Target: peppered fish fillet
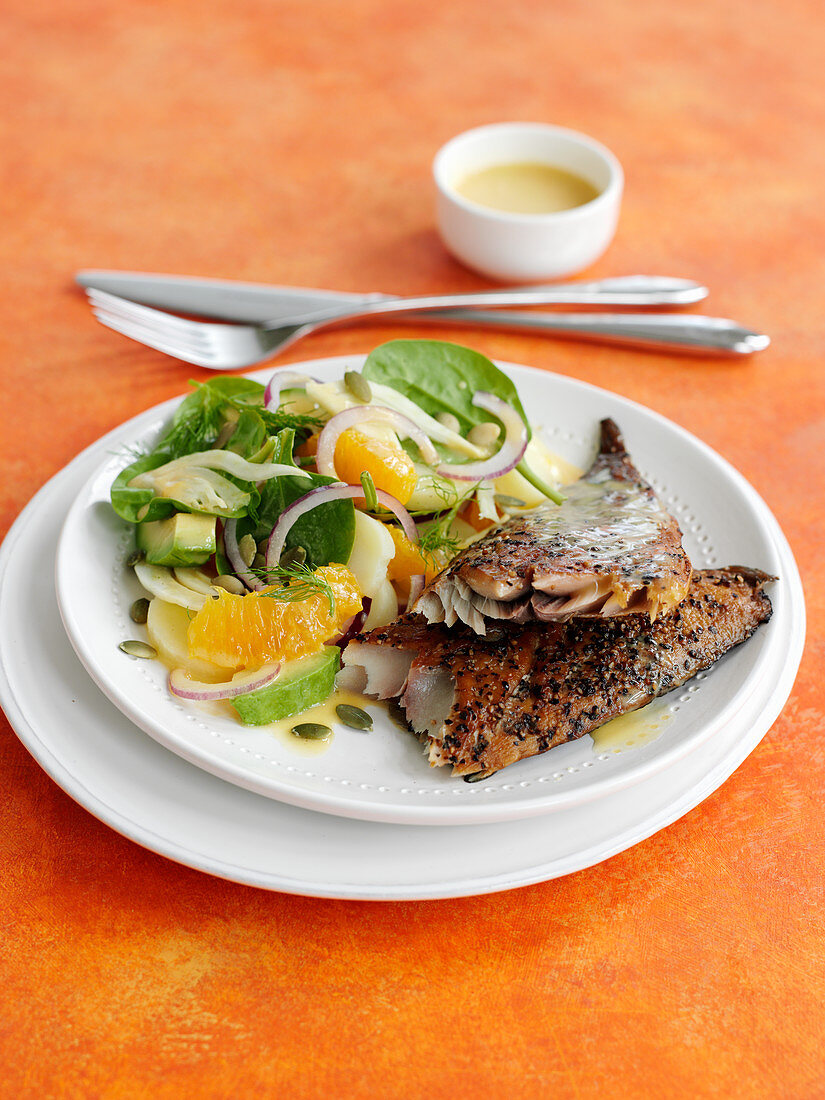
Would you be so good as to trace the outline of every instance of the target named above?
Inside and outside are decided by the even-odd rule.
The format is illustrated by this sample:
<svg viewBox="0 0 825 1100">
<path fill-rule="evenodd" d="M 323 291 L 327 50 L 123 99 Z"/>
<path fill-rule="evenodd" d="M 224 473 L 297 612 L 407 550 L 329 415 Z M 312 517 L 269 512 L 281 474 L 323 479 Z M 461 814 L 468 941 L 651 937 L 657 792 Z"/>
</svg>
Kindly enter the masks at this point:
<svg viewBox="0 0 825 1100">
<path fill-rule="evenodd" d="M 692 569 L 682 545 L 678 522 L 666 511 L 630 461 L 617 425 L 607 418 L 601 422 L 600 448 L 592 465 L 579 481 L 566 488 L 567 498 L 561 506 L 549 503 L 510 519 L 458 554 L 424 591 L 414 607 L 431 623 L 443 622 L 450 627 L 459 620 L 484 635 L 487 620 L 504 619 L 519 623 L 535 620 L 564 621 L 572 617 L 611 617 L 644 612 L 652 619 L 671 610 L 686 596 Z"/>
<path fill-rule="evenodd" d="M 548 624 L 502 625 L 482 638 L 466 627 L 428 626 L 421 616 L 409 613 L 387 626 L 355 637 L 342 656 L 352 686 L 382 698 L 398 697 L 409 724 L 425 744 L 431 765 L 453 765 L 453 775 L 487 774 L 586 734 L 618 715 L 637 709 L 680 685 L 746 639 L 771 615 L 771 602 L 762 587 L 774 577 L 755 569 L 733 567 L 695 572 L 686 598 L 675 611 L 652 622 L 643 614 L 603 620 L 594 619 Z"/>
</svg>

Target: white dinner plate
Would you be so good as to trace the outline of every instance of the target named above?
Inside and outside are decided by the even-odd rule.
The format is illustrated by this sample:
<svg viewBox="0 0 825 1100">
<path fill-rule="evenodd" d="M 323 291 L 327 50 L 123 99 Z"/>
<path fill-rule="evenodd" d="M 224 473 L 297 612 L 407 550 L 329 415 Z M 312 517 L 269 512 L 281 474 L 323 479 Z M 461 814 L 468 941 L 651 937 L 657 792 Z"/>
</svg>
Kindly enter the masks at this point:
<svg viewBox="0 0 825 1100">
<path fill-rule="evenodd" d="M 777 550 L 792 609 L 780 627 L 785 656 L 778 674 L 759 682 L 734 718 L 686 758 L 629 788 L 605 795 L 597 804 L 582 804 L 528 820 L 455 828 L 380 824 L 308 812 L 225 783 L 163 748 L 132 724 L 96 688 L 77 659 L 61 627 L 51 577 L 55 557 L 54 546 L 68 506 L 100 459 L 94 446 L 48 483 L 18 518 L 0 550 L 0 702 L 22 742 L 50 776 L 80 805 L 124 836 L 172 860 L 230 880 L 269 889 L 312 896 L 377 900 L 440 898 L 488 893 L 540 882 L 588 867 L 630 847 L 681 817 L 719 787 L 758 743 L 779 713 L 791 689 L 800 658 L 804 634 L 802 593 L 792 556 L 780 535 Z"/>
<path fill-rule="evenodd" d="M 378 711 L 372 734 L 340 728 L 325 754 L 310 758 L 263 727 L 246 727 L 232 717 L 215 716 L 199 705 L 176 700 L 166 689 L 167 671 L 160 663 L 134 660 L 117 649 L 122 639 L 140 635 L 127 611 L 141 590 L 125 561 L 133 548 L 133 528 L 116 517 L 109 504 L 109 490 L 116 474 L 156 437 L 178 403 L 174 400 L 134 418 L 93 446 L 87 454 L 96 459 L 68 513 L 57 548 L 57 597 L 68 636 L 90 675 L 123 714 L 167 748 L 209 772 L 255 792 L 308 809 L 359 819 L 409 824 L 452 825 L 482 824 L 555 812 L 592 801 L 639 782 L 693 752 L 732 721 L 758 685 L 777 683 L 783 671 L 788 629 L 792 620 L 795 570 L 782 561 L 782 535 L 765 504 L 735 469 L 687 432 L 642 406 L 583 383 L 513 364 L 503 364 L 550 447 L 581 467 L 589 465 L 602 417 L 613 416 L 623 433 L 631 456 L 683 528 L 685 546 L 696 567 L 746 564 L 779 576 L 770 589 L 774 619 L 705 674 L 651 705 L 662 720 L 662 736 L 630 753 L 597 752 L 589 736 L 510 767 L 485 782 L 469 784 L 428 766 L 418 742 Z M 363 364 L 362 355 L 306 362 L 299 368 L 314 376 L 329 380 Z M 271 369 L 252 376 L 266 381 Z"/>
</svg>

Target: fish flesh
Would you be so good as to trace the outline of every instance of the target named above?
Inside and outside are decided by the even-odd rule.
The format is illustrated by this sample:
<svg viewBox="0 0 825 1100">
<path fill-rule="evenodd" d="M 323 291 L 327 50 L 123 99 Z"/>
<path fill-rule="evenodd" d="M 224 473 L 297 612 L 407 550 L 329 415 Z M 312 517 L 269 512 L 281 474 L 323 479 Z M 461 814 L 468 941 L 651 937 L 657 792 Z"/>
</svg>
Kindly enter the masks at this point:
<svg viewBox="0 0 825 1100">
<path fill-rule="evenodd" d="M 460 620 L 482 635 L 490 618 L 521 623 L 533 620 L 565 621 L 572 617 L 609 617 L 643 613 L 653 619 L 672 610 L 687 594 L 692 568 L 681 542 L 681 530 L 632 463 L 617 425 L 610 419 L 601 420 L 600 447 L 593 463 L 581 479 L 566 488 L 567 497 L 562 505 L 547 503 L 510 519 L 461 551 L 424 591 L 413 607 L 430 622 L 451 626 Z"/>
<path fill-rule="evenodd" d="M 771 615 L 771 602 L 763 587 L 775 578 L 759 570 L 738 566 L 695 572 L 687 596 L 674 611 L 651 622 L 646 613 L 606 619 L 573 619 L 565 623 L 502 624 L 481 637 L 465 626 L 428 625 L 422 616 L 410 612 L 387 626 L 356 636 L 343 651 L 346 686 L 384 699 L 398 698 L 409 725 L 424 743 L 430 765 L 452 765 L 454 775 L 490 774 L 523 758 L 539 754 L 592 731 L 614 717 L 636 709 L 678 687 L 746 639 Z"/>
<path fill-rule="evenodd" d="M 482 638 L 465 626 L 428 625 L 420 615 L 409 613 L 389 625 L 355 637 L 343 652 L 347 686 L 381 698 L 398 698 L 411 728 L 422 738 L 431 765 L 453 765 L 453 775 L 488 774 L 588 733 L 616 716 L 638 708 L 682 684 L 748 638 L 772 613 L 764 585 L 775 578 L 757 569 L 730 567 L 695 572 L 687 597 L 673 613 L 651 622 L 645 614 L 547 624 L 501 625 Z"/>
</svg>

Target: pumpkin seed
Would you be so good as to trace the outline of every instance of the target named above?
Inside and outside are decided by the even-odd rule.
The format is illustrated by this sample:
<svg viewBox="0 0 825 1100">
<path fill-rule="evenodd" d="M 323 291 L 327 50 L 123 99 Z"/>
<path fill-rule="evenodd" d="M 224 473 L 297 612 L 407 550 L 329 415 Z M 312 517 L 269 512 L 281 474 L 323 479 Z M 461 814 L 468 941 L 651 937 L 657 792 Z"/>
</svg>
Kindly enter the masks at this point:
<svg viewBox="0 0 825 1100">
<path fill-rule="evenodd" d="M 237 577 L 230 575 L 218 575 L 211 584 L 224 589 L 232 594 L 238 595 L 242 595 L 247 591 L 242 582 Z"/>
<path fill-rule="evenodd" d="M 436 419 L 447 429 L 455 433 L 459 433 L 461 425 L 457 417 L 453 414 L 449 412 L 442 412 L 437 415 Z"/>
<path fill-rule="evenodd" d="M 129 614 L 132 621 L 139 624 L 145 624 L 147 620 L 150 600 L 146 598 L 139 598 L 131 605 Z"/>
<path fill-rule="evenodd" d="M 157 657 L 157 650 L 152 646 L 142 641 L 133 639 L 129 639 L 120 643 L 118 647 L 121 651 L 132 657 L 146 659 L 153 659 Z"/>
<path fill-rule="evenodd" d="M 247 533 L 239 540 L 238 545 L 239 552 L 244 565 L 248 567 L 251 565 L 257 551 L 257 545 L 252 535 Z"/>
<path fill-rule="evenodd" d="M 251 564 L 252 568 L 259 571 L 265 571 L 267 562 L 266 555 L 259 552 L 257 552 L 254 557 Z"/>
<path fill-rule="evenodd" d="M 281 568 L 287 569 L 298 565 L 302 565 L 306 562 L 307 554 L 303 546 L 297 545 L 288 549 L 281 555 L 280 562 Z"/>
<path fill-rule="evenodd" d="M 359 730 L 368 731 L 372 729 L 373 725 L 373 720 L 371 715 L 360 707 L 348 704 L 338 704 L 336 707 L 336 713 L 339 719 L 347 726 Z"/>
<path fill-rule="evenodd" d="M 501 429 L 499 425 L 491 421 L 487 421 L 480 424 L 475 425 L 469 432 L 467 437 L 468 441 L 479 447 L 488 447 L 495 443 L 501 433 Z"/>
<path fill-rule="evenodd" d="M 354 371 L 346 371 L 344 377 L 345 383 L 351 394 L 358 400 L 366 404 L 372 402 L 372 391 L 369 383 L 360 372 Z"/>
<path fill-rule="evenodd" d="M 127 557 L 125 564 L 127 568 L 134 568 L 134 566 L 144 560 L 144 553 L 142 550 L 136 549 Z"/>
<path fill-rule="evenodd" d="M 464 777 L 464 783 L 474 783 L 482 781 L 492 777 L 496 773 L 491 771 L 487 771 L 472 774 Z"/>
<path fill-rule="evenodd" d="M 518 508 L 522 508 L 526 506 L 526 502 L 518 498 L 504 494 L 496 493 L 498 494 L 494 494 L 494 501 L 502 507 L 506 509 Z"/>
<path fill-rule="evenodd" d="M 327 739 L 332 733 L 331 728 L 323 724 L 319 723 L 308 722 L 306 723 L 301 723 L 292 728 L 292 734 L 302 739 L 321 740 Z"/>
</svg>

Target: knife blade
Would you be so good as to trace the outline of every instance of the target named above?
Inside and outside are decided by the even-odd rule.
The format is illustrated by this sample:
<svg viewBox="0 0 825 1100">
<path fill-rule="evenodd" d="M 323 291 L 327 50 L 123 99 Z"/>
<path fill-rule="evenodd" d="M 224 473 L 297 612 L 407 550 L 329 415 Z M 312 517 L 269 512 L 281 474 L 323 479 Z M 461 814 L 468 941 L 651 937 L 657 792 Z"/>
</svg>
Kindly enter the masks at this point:
<svg viewBox="0 0 825 1100">
<path fill-rule="evenodd" d="M 338 306 L 356 306 L 392 297 L 378 293 L 362 294 L 183 276 L 103 270 L 81 270 L 75 277 L 81 287 L 98 289 L 147 305 L 229 321 L 257 323 L 325 311 Z"/>
</svg>

